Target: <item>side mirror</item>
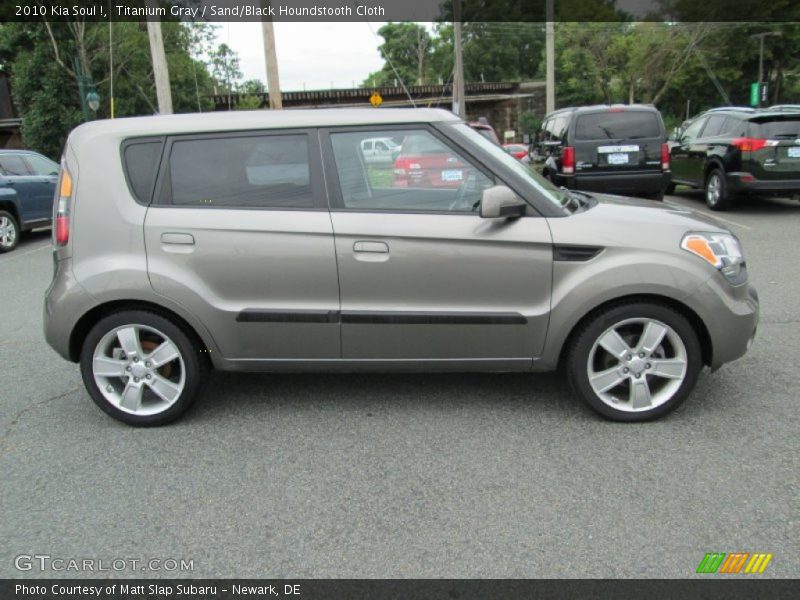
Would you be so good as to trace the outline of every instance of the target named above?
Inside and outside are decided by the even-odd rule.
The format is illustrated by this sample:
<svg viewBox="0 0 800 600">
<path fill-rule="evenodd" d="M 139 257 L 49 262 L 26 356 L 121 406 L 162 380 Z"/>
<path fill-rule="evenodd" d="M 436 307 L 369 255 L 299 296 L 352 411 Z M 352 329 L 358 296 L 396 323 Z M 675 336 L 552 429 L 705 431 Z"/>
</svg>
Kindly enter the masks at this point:
<svg viewBox="0 0 800 600">
<path fill-rule="evenodd" d="M 504 185 L 497 185 L 486 189 L 482 193 L 480 208 L 480 216 L 483 218 L 511 218 L 523 216 L 527 210 L 527 205 L 523 200 L 519 199 L 513 191 Z"/>
</svg>

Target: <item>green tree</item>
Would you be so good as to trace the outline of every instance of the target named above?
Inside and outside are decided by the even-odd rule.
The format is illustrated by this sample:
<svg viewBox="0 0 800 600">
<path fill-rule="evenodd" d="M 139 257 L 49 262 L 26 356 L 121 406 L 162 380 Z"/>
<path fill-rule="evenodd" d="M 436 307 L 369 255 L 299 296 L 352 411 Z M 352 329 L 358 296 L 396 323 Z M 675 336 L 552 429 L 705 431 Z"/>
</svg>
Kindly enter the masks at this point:
<svg viewBox="0 0 800 600">
<path fill-rule="evenodd" d="M 399 23 L 389 22 L 381 27 L 377 33 L 383 37 L 384 43 L 378 48 L 385 62 L 383 67 L 378 71 L 371 73 L 364 81 L 362 85 L 368 87 L 387 85 L 394 85 L 395 80 L 409 85 L 413 85 L 424 82 L 427 64 L 431 49 L 431 36 L 425 28 L 414 23 L 403 22 Z"/>
<path fill-rule="evenodd" d="M 109 27 L 107 23 L 73 22 L 11 22 L 0 25 L 0 64 L 10 73 L 15 101 L 23 121 L 22 129 L 24 145 L 57 159 L 68 132 L 83 119 L 74 65 L 75 59 L 91 78 L 101 98 L 101 104 L 96 116 L 101 119 L 111 116 L 111 79 L 109 55 Z M 112 25 L 113 31 L 115 117 L 153 114 L 156 105 L 148 38 L 144 23 L 118 22 Z M 183 112 L 209 109 L 212 81 L 202 62 L 193 58 L 190 51 L 191 42 L 196 26 L 164 21 L 162 25 L 175 112 Z"/>
</svg>

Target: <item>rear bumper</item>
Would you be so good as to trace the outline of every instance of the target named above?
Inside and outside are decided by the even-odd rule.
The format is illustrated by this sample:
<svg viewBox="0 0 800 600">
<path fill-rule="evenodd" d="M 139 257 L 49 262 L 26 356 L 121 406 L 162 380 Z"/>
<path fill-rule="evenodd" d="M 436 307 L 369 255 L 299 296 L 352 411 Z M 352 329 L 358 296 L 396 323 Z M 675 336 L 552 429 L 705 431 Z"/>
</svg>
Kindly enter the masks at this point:
<svg viewBox="0 0 800 600">
<path fill-rule="evenodd" d="M 652 171 L 646 172 L 611 173 L 584 174 L 580 173 L 561 176 L 567 188 L 573 189 L 622 194 L 639 192 L 648 193 L 657 193 L 665 189 L 670 182 L 671 177 L 669 172 Z"/>
<path fill-rule="evenodd" d="M 800 179 L 767 180 L 763 179 L 755 179 L 750 173 L 742 172 L 732 172 L 727 175 L 726 182 L 730 191 L 735 192 L 749 192 L 759 194 L 782 195 L 790 195 L 800 194 Z"/>
</svg>

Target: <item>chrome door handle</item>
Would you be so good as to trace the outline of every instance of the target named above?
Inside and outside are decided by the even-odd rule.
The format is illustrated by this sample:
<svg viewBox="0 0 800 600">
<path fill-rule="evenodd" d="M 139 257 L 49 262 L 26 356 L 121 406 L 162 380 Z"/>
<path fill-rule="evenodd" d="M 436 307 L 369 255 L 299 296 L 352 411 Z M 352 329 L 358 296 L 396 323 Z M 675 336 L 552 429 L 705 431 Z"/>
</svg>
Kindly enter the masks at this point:
<svg viewBox="0 0 800 600">
<path fill-rule="evenodd" d="M 161 242 L 165 244 L 190 245 L 194 245 L 195 243 L 194 237 L 190 234 L 184 233 L 161 233 Z"/>
<path fill-rule="evenodd" d="M 366 241 L 356 241 L 353 246 L 353 252 L 370 253 L 389 253 L 389 248 L 388 244 L 384 242 Z"/>
</svg>

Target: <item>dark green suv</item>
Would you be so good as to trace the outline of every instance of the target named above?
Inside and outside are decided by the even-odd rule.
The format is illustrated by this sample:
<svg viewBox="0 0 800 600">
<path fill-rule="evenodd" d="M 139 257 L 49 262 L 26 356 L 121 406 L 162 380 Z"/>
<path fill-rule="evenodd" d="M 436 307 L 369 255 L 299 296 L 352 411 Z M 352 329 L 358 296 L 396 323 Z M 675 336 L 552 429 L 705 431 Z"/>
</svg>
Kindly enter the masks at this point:
<svg viewBox="0 0 800 600">
<path fill-rule="evenodd" d="M 671 183 L 668 192 L 672 191 L 677 183 L 704 189 L 707 205 L 714 210 L 730 209 L 732 199 L 739 194 L 794 196 L 800 193 L 800 112 L 738 108 L 721 108 L 707 111 L 688 123 L 670 144 Z"/>
</svg>

